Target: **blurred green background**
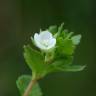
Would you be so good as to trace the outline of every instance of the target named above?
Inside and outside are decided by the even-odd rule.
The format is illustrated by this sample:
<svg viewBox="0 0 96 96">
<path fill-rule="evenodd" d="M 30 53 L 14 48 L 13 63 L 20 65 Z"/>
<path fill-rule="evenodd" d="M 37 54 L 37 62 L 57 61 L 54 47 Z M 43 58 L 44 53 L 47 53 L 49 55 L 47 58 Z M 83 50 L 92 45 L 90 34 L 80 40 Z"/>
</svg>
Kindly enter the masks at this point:
<svg viewBox="0 0 96 96">
<path fill-rule="evenodd" d="M 79 34 L 78 33 L 82 34 L 83 38 L 82 38 L 81 42 L 76 51 L 75 57 L 74 64 L 82 64 L 82 65 L 86 64 L 87 66 L 85 70 L 81 72 L 71 73 L 72 72 L 65 73 L 67 72 L 61 73 L 56 73 L 49 75 L 48 75 L 42 80 L 40 80 L 40 85 L 45 95 L 43 96 L 96 96 L 96 74 L 95 53 L 95 40 L 96 40 L 95 36 L 96 24 L 95 7 L 95 2 L 92 1 L 94 0 L 0 0 L 0 96 L 20 96 L 17 88 L 15 82 L 18 77 L 23 74 L 31 74 L 31 73 L 28 67 L 27 67 L 23 57 L 23 45 L 28 43 L 30 40 L 30 36 L 35 32 L 39 32 L 39 28 L 45 29 L 50 25 L 58 24 L 56 25 L 58 25 L 65 21 L 65 28 L 75 32 L 75 34 Z"/>
</svg>

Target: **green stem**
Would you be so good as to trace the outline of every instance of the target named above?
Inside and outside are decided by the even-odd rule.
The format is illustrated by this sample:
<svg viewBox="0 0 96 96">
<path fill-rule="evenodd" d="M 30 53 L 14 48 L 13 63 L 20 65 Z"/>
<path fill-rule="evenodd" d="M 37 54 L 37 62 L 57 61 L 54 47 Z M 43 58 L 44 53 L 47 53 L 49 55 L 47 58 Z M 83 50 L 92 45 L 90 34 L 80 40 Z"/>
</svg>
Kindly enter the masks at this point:
<svg viewBox="0 0 96 96">
<path fill-rule="evenodd" d="M 36 82 L 38 80 L 34 79 L 35 80 L 32 79 L 29 83 L 29 84 L 24 93 L 23 96 L 29 96 L 29 94 L 31 91 L 33 86 Z"/>
</svg>

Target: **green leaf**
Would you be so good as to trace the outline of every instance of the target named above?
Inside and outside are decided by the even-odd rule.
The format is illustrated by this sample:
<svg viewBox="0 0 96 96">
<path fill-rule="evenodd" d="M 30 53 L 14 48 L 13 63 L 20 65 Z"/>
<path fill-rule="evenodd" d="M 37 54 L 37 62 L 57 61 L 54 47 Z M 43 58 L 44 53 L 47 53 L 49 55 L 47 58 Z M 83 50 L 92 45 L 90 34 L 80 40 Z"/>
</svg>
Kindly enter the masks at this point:
<svg viewBox="0 0 96 96">
<path fill-rule="evenodd" d="M 76 35 L 71 38 L 72 41 L 74 45 L 78 45 L 80 43 L 81 35 L 79 34 L 80 35 Z"/>
<path fill-rule="evenodd" d="M 58 28 L 58 33 L 60 33 L 62 31 L 64 24 L 65 23 L 61 23 L 61 24 Z"/>
<path fill-rule="evenodd" d="M 60 37 L 63 37 L 65 39 L 68 35 L 69 34 L 67 29 L 64 29 L 61 33 Z"/>
<path fill-rule="evenodd" d="M 85 70 L 83 69 L 87 66 L 83 65 L 73 65 L 69 66 L 64 66 L 59 68 L 58 66 L 57 70 L 62 71 L 69 71 L 73 72 L 80 71 Z"/>
<path fill-rule="evenodd" d="M 67 55 L 72 55 L 74 51 L 75 47 L 72 42 L 71 40 L 65 40 L 64 42 L 63 49 L 63 53 Z"/>
<path fill-rule="evenodd" d="M 68 39 L 66 40 L 70 39 L 70 37 L 75 33 L 73 32 L 69 32 L 64 39 Z"/>
<path fill-rule="evenodd" d="M 54 64 L 58 66 L 58 63 L 60 67 L 62 64 L 65 65 L 71 65 L 73 61 L 73 56 L 60 56 L 62 57 L 57 57 L 52 64 L 54 65 Z M 60 62 L 60 63 L 59 64 L 59 62 Z"/>
<path fill-rule="evenodd" d="M 72 60 L 74 59 L 70 58 L 69 59 L 65 60 L 67 59 L 61 59 L 54 61 L 51 65 L 50 63 L 49 68 L 50 72 L 54 72 L 65 71 L 69 71 L 73 72 L 77 71 L 81 71 L 87 66 L 83 65 L 70 65 L 72 64 Z"/>
<path fill-rule="evenodd" d="M 61 58 L 63 59 L 58 58 L 58 60 L 56 60 L 50 64 L 49 63 L 48 70 L 49 72 L 53 72 L 57 70 L 57 68 L 62 68 L 63 66 L 67 66 L 71 65 L 73 60 L 73 56 L 67 56 L 65 57 Z"/>
<path fill-rule="evenodd" d="M 31 80 L 32 79 L 30 75 L 24 75 L 20 77 L 19 77 L 17 81 L 16 82 L 18 88 L 20 92 L 21 96 L 23 95 L 28 85 Z M 35 83 L 32 88 L 32 90 L 29 95 L 30 96 L 42 96 L 42 93 L 38 83 Z"/>
<path fill-rule="evenodd" d="M 57 32 L 57 26 L 55 25 L 51 26 L 47 29 L 54 34 Z"/>
<path fill-rule="evenodd" d="M 62 23 L 58 28 L 58 32 L 53 36 L 56 38 L 60 35 L 63 29 L 64 23 Z"/>
<path fill-rule="evenodd" d="M 24 46 L 24 56 L 25 60 L 27 63 L 29 67 L 33 72 L 34 73 L 37 75 L 38 74 L 41 76 L 45 74 L 46 68 L 44 62 L 44 58 L 43 57 L 38 51 L 34 50 L 29 46 Z"/>
<path fill-rule="evenodd" d="M 58 38 L 57 40 L 57 44 L 58 48 L 57 46 L 57 52 L 59 52 L 61 54 L 68 55 L 72 55 L 74 53 L 75 47 L 72 42 L 73 41 L 69 39 L 63 40 L 63 38 Z"/>
</svg>

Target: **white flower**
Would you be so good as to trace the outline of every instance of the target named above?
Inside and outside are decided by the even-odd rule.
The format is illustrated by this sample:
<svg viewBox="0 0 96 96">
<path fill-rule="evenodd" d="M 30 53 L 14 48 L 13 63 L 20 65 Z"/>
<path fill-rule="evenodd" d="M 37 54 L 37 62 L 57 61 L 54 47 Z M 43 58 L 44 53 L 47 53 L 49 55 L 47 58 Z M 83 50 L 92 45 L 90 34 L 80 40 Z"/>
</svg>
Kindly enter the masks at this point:
<svg viewBox="0 0 96 96">
<path fill-rule="evenodd" d="M 55 47 L 56 43 L 56 38 L 55 38 L 51 35 L 53 34 L 48 31 L 44 31 L 40 32 L 39 34 L 37 33 L 35 33 L 34 38 L 35 45 L 42 50 L 46 51 L 50 49 Z"/>
</svg>

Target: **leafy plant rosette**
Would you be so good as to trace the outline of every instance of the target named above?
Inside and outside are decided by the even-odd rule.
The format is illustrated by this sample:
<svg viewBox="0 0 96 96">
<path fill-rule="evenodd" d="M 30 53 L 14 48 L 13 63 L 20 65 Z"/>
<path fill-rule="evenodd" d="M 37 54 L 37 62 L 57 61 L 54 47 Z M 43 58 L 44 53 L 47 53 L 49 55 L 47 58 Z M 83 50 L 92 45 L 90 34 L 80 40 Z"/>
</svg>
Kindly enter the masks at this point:
<svg viewBox="0 0 96 96">
<path fill-rule="evenodd" d="M 35 33 L 34 36 L 35 37 L 31 37 L 32 43 L 36 48 L 32 48 L 31 44 L 29 45 L 25 45 L 24 48 L 24 57 L 27 65 L 28 65 L 32 72 L 32 76 L 28 75 L 26 75 L 20 76 L 16 82 L 18 88 L 20 92 L 21 96 L 43 96 L 41 89 L 38 83 L 38 80 L 42 78 L 48 74 L 50 73 L 63 71 L 73 72 L 82 71 L 85 67 L 85 65 L 81 66 L 82 65 L 74 65 L 72 64 L 74 52 L 77 46 L 80 42 L 81 36 L 80 34 L 75 36 L 73 32 L 69 32 L 63 29 L 64 22 L 59 27 L 55 26 L 50 26 L 47 30 L 43 31 L 38 32 L 40 33 Z"/>
</svg>

